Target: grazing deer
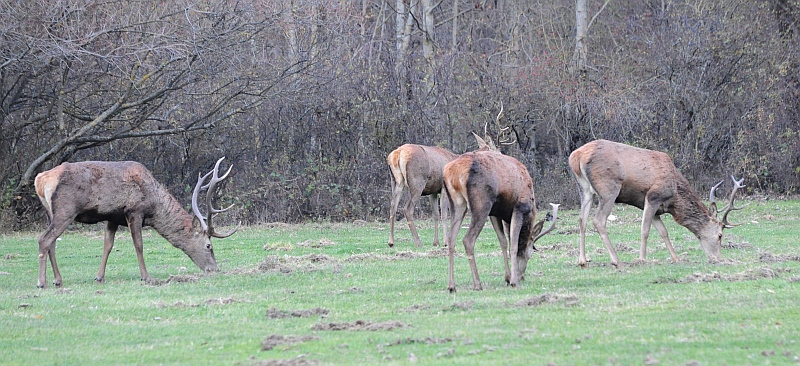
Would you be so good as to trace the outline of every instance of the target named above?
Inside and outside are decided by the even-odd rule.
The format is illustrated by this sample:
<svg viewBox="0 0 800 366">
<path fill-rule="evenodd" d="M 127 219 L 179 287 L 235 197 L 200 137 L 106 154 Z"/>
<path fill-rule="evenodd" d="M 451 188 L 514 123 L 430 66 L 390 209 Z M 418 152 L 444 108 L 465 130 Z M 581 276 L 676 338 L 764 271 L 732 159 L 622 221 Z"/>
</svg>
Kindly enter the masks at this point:
<svg viewBox="0 0 800 366">
<path fill-rule="evenodd" d="M 607 219 L 615 203 L 625 203 L 643 210 L 641 233 L 640 261 L 646 259 L 646 245 L 651 224 L 655 227 L 665 242 L 674 263 L 678 258 L 669 239 L 666 228 L 660 217 L 664 213 L 670 213 L 677 223 L 685 227 L 699 239 L 701 247 L 711 262 L 720 258 L 723 229 L 733 227 L 726 219 L 730 211 L 744 208 L 734 206 L 735 193 L 741 187 L 742 180 L 734 180 L 734 187 L 721 221 L 717 219 L 718 212 L 714 201 L 714 191 L 719 184 L 712 189 L 710 208 L 705 207 L 689 183 L 679 172 L 667 154 L 604 140 L 594 140 L 570 153 L 569 164 L 582 193 L 579 226 L 580 231 L 579 266 L 586 267 L 585 242 L 586 226 L 594 199 L 599 201 L 593 222 L 611 258 L 611 265 L 619 266 L 617 254 L 609 239 L 606 228 Z"/>
<path fill-rule="evenodd" d="M 394 181 L 392 188 L 392 197 L 390 211 L 390 237 L 388 242 L 389 248 L 394 246 L 394 227 L 397 209 L 405 187 L 409 188 L 409 197 L 404 208 L 405 216 L 411 231 L 416 247 L 422 246 L 413 220 L 413 211 L 421 196 L 429 196 L 433 212 L 435 232 L 433 246 L 439 246 L 439 229 L 440 211 L 444 212 L 444 201 L 440 201 L 439 194 L 444 187 L 442 174 L 443 166 L 458 156 L 443 148 L 411 144 L 406 144 L 397 148 L 388 155 L 387 159 Z M 488 150 L 497 151 L 496 146 L 488 134 L 488 121 L 484 128 L 487 142 L 474 133 L 479 145 L 479 150 Z M 501 102 L 501 109 L 494 121 L 499 129 L 498 144 L 509 144 L 510 139 L 501 137 L 507 133 L 510 127 L 503 128 L 499 122 L 503 112 L 503 107 Z"/>
<path fill-rule="evenodd" d="M 218 271 L 210 237 L 224 238 L 233 234 L 236 230 L 222 234 L 216 232 L 211 222 L 214 215 L 232 208 L 219 209 L 212 207 L 212 201 L 216 185 L 228 176 L 233 166 L 222 176 L 217 175 L 224 156 L 216 162 L 213 170 L 198 179 L 192 197 L 192 208 L 194 216 L 186 212 L 181 205 L 151 174 L 142 164 L 135 162 L 110 162 L 90 161 L 74 163 L 64 163 L 50 170 L 38 174 L 35 179 L 36 192 L 47 211 L 49 225 L 39 239 L 39 263 L 38 288 L 44 288 L 46 280 L 46 264 L 49 257 L 54 274 L 54 286 L 61 286 L 62 278 L 58 269 L 55 253 L 55 241 L 73 221 L 89 224 L 107 221 L 104 237 L 104 249 L 96 281 L 103 282 L 108 258 L 113 246 L 116 231 L 120 225 L 129 227 L 136 252 L 142 281 L 148 280 L 149 276 L 144 263 L 142 240 L 142 226 L 151 226 L 170 243 L 183 251 L 202 271 Z M 201 214 L 197 201 L 201 189 L 207 189 L 206 202 L 207 219 Z M 204 185 L 210 175 L 210 181 Z"/>
<path fill-rule="evenodd" d="M 413 220 L 413 211 L 421 196 L 429 196 L 433 213 L 435 232 L 433 246 L 439 246 L 439 232 L 440 210 L 439 193 L 442 189 L 442 171 L 445 164 L 453 160 L 457 155 L 443 148 L 410 144 L 404 144 L 389 154 L 387 159 L 394 181 L 392 188 L 392 195 L 390 213 L 390 236 L 388 244 L 391 248 L 394 244 L 394 228 L 397 209 L 405 188 L 408 187 L 409 197 L 404 207 L 405 216 L 412 234 L 414 242 L 417 247 L 422 245 Z"/>
<path fill-rule="evenodd" d="M 471 211 L 471 221 L 463 242 L 473 276 L 473 290 L 482 290 L 474 255 L 474 243 L 489 217 L 500 243 L 504 258 L 506 283 L 515 288 L 523 278 L 536 241 L 555 228 L 558 205 L 552 203 L 553 211 L 552 223 L 547 230 L 541 232 L 545 219 L 534 225 L 537 212 L 532 181 L 525 166 L 516 159 L 491 150 L 480 150 L 461 155 L 444 167 L 445 196 L 448 200 L 451 211 L 450 228 L 446 234 L 449 258 L 449 277 L 448 288 L 450 292 L 455 292 L 454 265 L 455 242 L 459 229 L 468 209 Z M 487 144 L 476 135 L 480 146 Z M 509 258 L 511 258 L 511 267 L 509 271 Z"/>
</svg>

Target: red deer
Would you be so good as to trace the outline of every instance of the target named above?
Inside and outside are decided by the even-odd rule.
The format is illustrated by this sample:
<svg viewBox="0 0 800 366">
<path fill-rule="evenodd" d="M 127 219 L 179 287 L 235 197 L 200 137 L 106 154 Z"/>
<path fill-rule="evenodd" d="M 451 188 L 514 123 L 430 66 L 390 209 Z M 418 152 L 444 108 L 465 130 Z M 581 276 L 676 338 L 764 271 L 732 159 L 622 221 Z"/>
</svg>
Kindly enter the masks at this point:
<svg viewBox="0 0 800 366">
<path fill-rule="evenodd" d="M 387 159 L 394 181 L 392 188 L 392 196 L 390 212 L 390 236 L 388 244 L 391 248 L 394 244 L 394 229 L 396 213 L 400 200 L 407 186 L 409 193 L 409 197 L 405 204 L 404 213 L 413 237 L 414 242 L 417 247 L 422 245 L 413 220 L 413 211 L 421 196 L 429 196 L 433 213 L 435 232 L 433 246 L 439 246 L 439 231 L 440 209 L 439 194 L 443 187 L 442 182 L 442 171 L 445 164 L 453 160 L 457 155 L 443 148 L 410 144 L 404 144 L 389 154 Z"/>
<path fill-rule="evenodd" d="M 446 189 L 445 193 L 451 210 L 451 223 L 445 239 L 448 246 L 449 262 L 449 277 L 448 288 L 451 293 L 456 291 L 454 275 L 454 260 L 455 242 L 459 229 L 468 209 L 471 213 L 471 221 L 463 242 L 473 276 L 473 289 L 482 290 L 474 255 L 475 242 L 486 222 L 490 218 L 500 244 L 504 259 L 506 284 L 516 288 L 524 275 L 536 241 L 554 228 L 557 217 L 557 205 L 551 204 L 553 208 L 552 223 L 547 230 L 541 232 L 545 219 L 534 225 L 537 212 L 532 181 L 525 166 L 516 159 L 491 150 L 480 150 L 462 155 L 444 166 L 444 182 Z M 481 146 L 487 144 L 475 135 Z M 509 258 L 511 258 L 511 267 L 509 271 Z"/>
<path fill-rule="evenodd" d="M 222 209 L 214 208 L 211 203 L 217 184 L 228 176 L 233 166 L 222 176 L 217 175 L 223 158 L 217 161 L 213 170 L 198 179 L 192 197 L 193 216 L 186 212 L 179 202 L 160 184 L 142 164 L 135 162 L 110 162 L 90 161 L 74 163 L 64 163 L 50 170 L 38 174 L 35 180 L 36 192 L 45 207 L 50 222 L 46 230 L 39 238 L 39 263 L 38 288 L 44 288 L 46 280 L 46 264 L 49 257 L 53 269 L 55 286 L 61 286 L 62 278 L 58 269 L 55 253 L 55 241 L 73 221 L 90 224 L 107 221 L 104 237 L 104 249 L 96 281 L 103 282 L 108 258 L 113 246 L 115 234 L 119 225 L 129 227 L 138 259 L 141 279 L 148 280 L 149 276 L 144 263 L 142 240 L 142 226 L 151 226 L 170 243 L 184 252 L 203 271 L 218 271 L 210 237 L 224 238 L 233 234 L 236 229 L 228 233 L 217 233 L 211 221 L 215 214 L 226 211 L 233 206 Z M 207 219 L 201 214 L 197 201 L 201 189 L 207 189 L 206 203 Z"/>
<path fill-rule="evenodd" d="M 420 196 L 429 196 L 433 212 L 435 231 L 433 245 L 438 246 L 440 211 L 444 212 L 444 201 L 439 201 L 439 194 L 444 187 L 442 174 L 443 166 L 459 156 L 443 148 L 411 144 L 404 144 L 388 154 L 387 161 L 393 177 L 392 196 L 390 211 L 390 237 L 388 242 L 389 248 L 394 246 L 394 227 L 396 219 L 396 212 L 405 187 L 409 189 L 409 197 L 404 208 L 405 216 L 411 231 L 414 242 L 417 247 L 422 245 L 413 221 L 413 211 L 417 204 Z M 473 132 L 478 142 L 480 150 L 490 150 L 497 151 L 496 145 L 488 134 L 488 121 L 484 128 L 486 141 Z M 501 102 L 501 109 L 494 121 L 499 129 L 498 144 L 509 144 L 509 139 L 502 140 L 502 136 L 511 128 L 500 126 L 499 120 L 503 114 L 503 107 Z"/>
<path fill-rule="evenodd" d="M 607 219 L 615 203 L 625 203 L 643 210 L 641 233 L 640 261 L 646 259 L 646 245 L 651 224 L 655 227 L 665 242 L 674 263 L 678 258 L 669 239 L 666 228 L 660 217 L 663 213 L 670 213 L 677 223 L 685 227 L 699 239 L 701 248 L 712 262 L 720 259 L 721 243 L 723 229 L 733 227 L 727 220 L 728 212 L 744 208 L 734 206 L 735 193 L 741 187 L 742 180 L 734 180 L 734 187 L 721 221 L 716 218 L 718 212 L 712 196 L 710 208 L 706 207 L 697 196 L 689 183 L 677 169 L 668 154 L 604 140 L 596 140 L 586 144 L 570 153 L 569 165 L 582 193 L 579 226 L 580 232 L 579 265 L 585 268 L 587 261 L 585 250 L 585 233 L 590 211 L 595 197 L 598 202 L 593 222 L 611 258 L 611 265 L 620 266 L 617 254 L 609 239 L 606 228 Z"/>
</svg>

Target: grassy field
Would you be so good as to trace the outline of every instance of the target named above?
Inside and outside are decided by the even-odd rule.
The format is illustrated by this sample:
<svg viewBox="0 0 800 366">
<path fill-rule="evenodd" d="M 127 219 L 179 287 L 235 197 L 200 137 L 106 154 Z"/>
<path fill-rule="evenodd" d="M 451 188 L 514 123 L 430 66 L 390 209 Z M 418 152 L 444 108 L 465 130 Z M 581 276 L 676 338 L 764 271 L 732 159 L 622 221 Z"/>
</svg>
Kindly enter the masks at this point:
<svg viewBox="0 0 800 366">
<path fill-rule="evenodd" d="M 447 292 L 447 257 L 443 248 L 431 248 L 432 222 L 420 221 L 424 247 L 414 248 L 405 222 L 400 222 L 395 248 L 387 248 L 388 225 L 384 223 L 269 225 L 242 229 L 230 239 L 214 241 L 221 273 L 203 277 L 187 257 L 152 231 L 145 232 L 145 259 L 154 282 L 142 283 L 128 231 L 120 232 L 108 266 L 105 285 L 93 282 L 102 252 L 102 226 L 80 227 L 63 235 L 57 251 L 65 286 L 37 290 L 37 232 L 0 235 L 0 363 L 19 365 L 64 364 L 211 364 L 234 365 L 375 364 L 532 364 L 579 365 L 594 364 L 727 365 L 797 364 L 800 353 L 800 201 L 761 201 L 731 214 L 731 221 L 745 224 L 726 231 L 722 263 L 709 264 L 692 234 L 668 218 L 664 219 L 682 261 L 674 265 L 655 230 L 651 234 L 647 262 L 637 263 L 640 210 L 619 206 L 608 230 L 624 264 L 619 270 L 608 265 L 608 256 L 594 231 L 588 238 L 589 268 L 581 269 L 577 265 L 577 211 L 561 211 L 558 232 L 541 239 L 520 290 L 505 287 L 502 260 L 494 233 L 488 225 L 479 239 L 477 264 L 485 290 L 473 291 L 468 264 L 459 240 L 456 261 L 457 293 Z"/>
</svg>

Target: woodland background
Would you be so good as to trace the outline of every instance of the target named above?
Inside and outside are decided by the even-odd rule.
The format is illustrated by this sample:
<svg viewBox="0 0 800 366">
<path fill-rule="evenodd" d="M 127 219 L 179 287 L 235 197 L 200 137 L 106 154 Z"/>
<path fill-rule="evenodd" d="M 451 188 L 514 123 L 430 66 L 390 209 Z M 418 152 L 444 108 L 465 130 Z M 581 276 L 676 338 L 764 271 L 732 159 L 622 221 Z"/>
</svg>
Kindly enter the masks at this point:
<svg viewBox="0 0 800 366">
<path fill-rule="evenodd" d="M 715 182 L 733 175 L 746 178 L 747 194 L 792 195 L 800 189 L 800 95 L 798 31 L 800 0 L 573 0 L 547 1 L 525 0 L 289 0 L 283 1 L 155 0 L 5 0 L 0 3 L 0 232 L 43 223 L 43 212 L 31 185 L 36 174 L 68 160 L 135 160 L 143 163 L 182 202 L 187 203 L 199 171 L 206 172 L 221 155 L 235 167 L 219 198 L 237 207 L 220 219 L 248 223 L 317 220 L 387 220 L 391 181 L 384 157 L 404 142 L 443 146 L 461 154 L 477 147 L 470 131 L 482 132 L 504 106 L 503 124 L 511 127 L 517 142 L 501 149 L 529 167 L 541 208 L 554 201 L 573 207 L 578 203 L 577 187 L 566 168 L 569 152 L 588 141 L 601 137 L 668 153 L 702 197 Z"/>
</svg>

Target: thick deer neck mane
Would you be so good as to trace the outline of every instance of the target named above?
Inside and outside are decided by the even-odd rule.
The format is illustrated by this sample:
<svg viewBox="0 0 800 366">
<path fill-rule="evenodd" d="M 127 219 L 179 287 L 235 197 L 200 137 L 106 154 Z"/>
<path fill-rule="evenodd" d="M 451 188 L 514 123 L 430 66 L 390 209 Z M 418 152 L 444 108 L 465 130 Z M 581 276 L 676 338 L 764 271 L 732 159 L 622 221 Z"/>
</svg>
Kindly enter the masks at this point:
<svg viewBox="0 0 800 366">
<path fill-rule="evenodd" d="M 706 206 L 702 202 L 693 190 L 687 180 L 680 175 L 676 183 L 677 191 L 672 206 L 667 210 L 673 217 L 676 222 L 685 227 L 697 236 L 710 221 L 712 217 Z"/>
<path fill-rule="evenodd" d="M 161 203 L 155 208 L 153 217 L 149 223 L 152 227 L 172 245 L 177 248 L 183 248 L 184 244 L 191 236 L 193 227 L 192 222 L 193 216 L 186 211 L 177 200 L 162 187 L 158 194 L 160 197 L 157 201 Z"/>
</svg>

